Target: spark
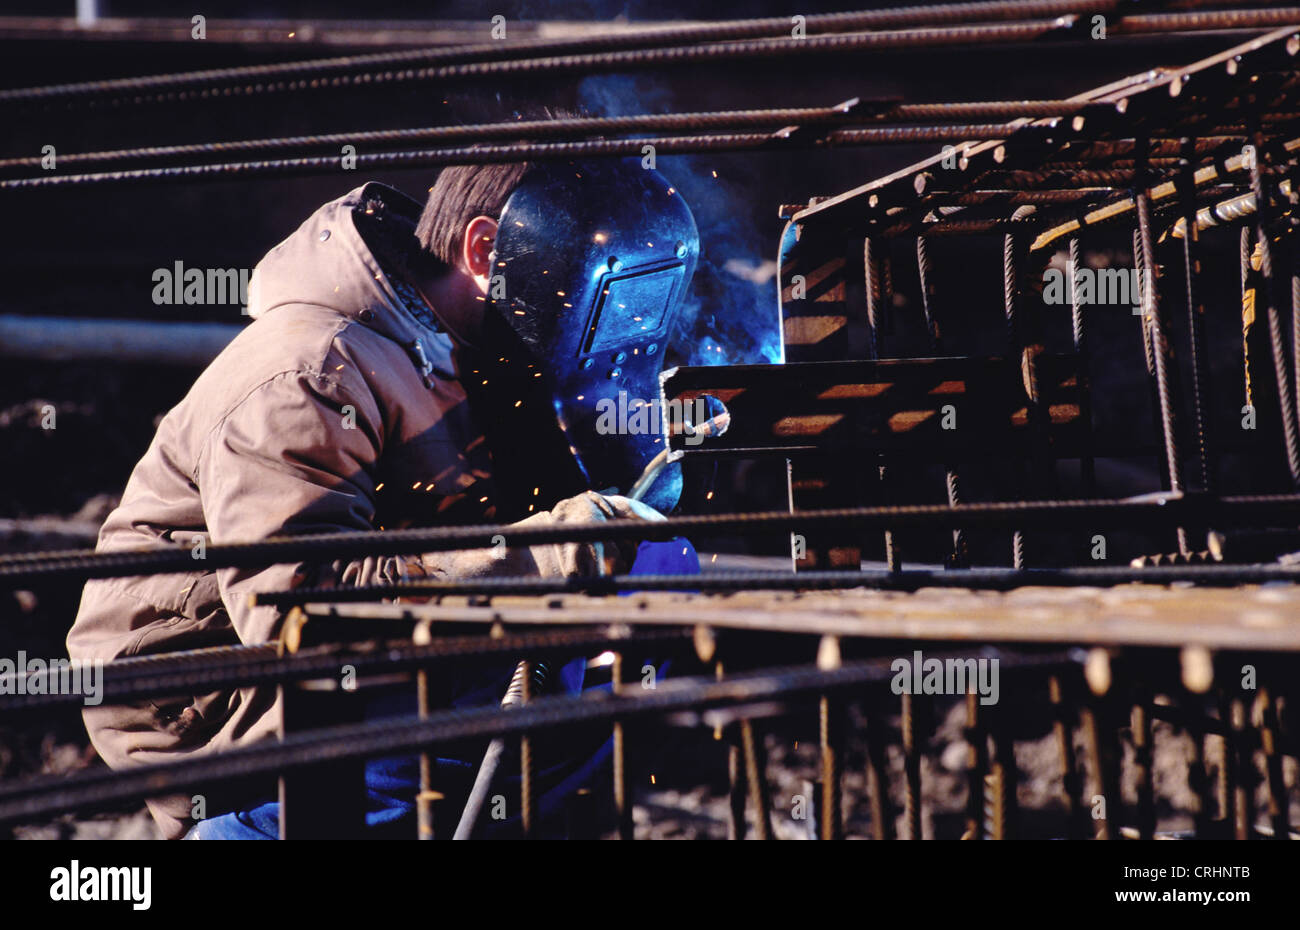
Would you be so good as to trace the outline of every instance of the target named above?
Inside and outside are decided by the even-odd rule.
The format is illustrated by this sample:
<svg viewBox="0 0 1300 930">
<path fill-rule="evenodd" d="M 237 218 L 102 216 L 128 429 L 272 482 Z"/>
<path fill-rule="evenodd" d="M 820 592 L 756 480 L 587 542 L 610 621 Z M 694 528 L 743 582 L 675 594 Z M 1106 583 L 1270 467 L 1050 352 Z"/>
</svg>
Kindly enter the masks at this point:
<svg viewBox="0 0 1300 930">
<path fill-rule="evenodd" d="M 584 400 L 585 395 L 578 395 L 576 398 L 577 401 L 581 401 Z"/>
<path fill-rule="evenodd" d="M 714 553 L 711 559 L 711 563 L 716 563 L 718 557 L 718 553 Z"/>
<path fill-rule="evenodd" d="M 486 502 L 488 500 L 488 496 L 484 495 L 484 496 L 480 497 L 479 502 L 482 503 Z"/>
<path fill-rule="evenodd" d="M 523 400 L 519 400 L 515 402 L 514 407 L 517 408 L 521 406 Z"/>
<path fill-rule="evenodd" d="M 420 488 L 422 483 L 418 481 L 413 484 L 412 489 L 416 490 Z"/>
<path fill-rule="evenodd" d="M 296 32 L 289 32 L 287 37 L 290 38 L 294 38 L 296 34 Z"/>
<path fill-rule="evenodd" d="M 515 221 L 515 225 L 522 228 L 525 224 L 523 222 L 519 221 Z"/>
<path fill-rule="evenodd" d="M 538 496 L 539 494 L 540 489 L 539 487 L 535 487 L 533 492 L 534 496 Z"/>
<path fill-rule="evenodd" d="M 711 500 L 715 492 L 711 490 L 707 492 L 706 496 L 706 500 Z"/>
<path fill-rule="evenodd" d="M 650 781 L 653 786 L 656 782 L 655 775 L 651 773 L 650 777 Z"/>
<path fill-rule="evenodd" d="M 717 179 L 718 175 L 715 169 L 711 172 L 713 177 L 713 178 Z"/>
<path fill-rule="evenodd" d="M 567 296 L 565 292 L 561 290 L 557 290 L 557 293 L 556 291 L 557 296 Z"/>
<path fill-rule="evenodd" d="M 375 488 L 376 493 L 384 487 L 384 482 L 380 482 Z"/>
</svg>

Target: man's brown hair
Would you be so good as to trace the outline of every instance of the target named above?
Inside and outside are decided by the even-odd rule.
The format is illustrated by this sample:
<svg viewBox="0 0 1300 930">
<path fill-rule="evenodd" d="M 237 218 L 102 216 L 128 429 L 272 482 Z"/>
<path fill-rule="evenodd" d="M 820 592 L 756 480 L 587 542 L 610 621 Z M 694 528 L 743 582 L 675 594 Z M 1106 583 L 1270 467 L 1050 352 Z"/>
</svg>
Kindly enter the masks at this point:
<svg viewBox="0 0 1300 930">
<path fill-rule="evenodd" d="M 510 163 L 455 166 L 449 166 L 441 171 L 430 191 L 416 230 L 416 236 L 423 248 L 452 268 L 458 263 L 465 227 L 479 214 L 498 219 L 506 202 L 529 168 L 529 163 Z"/>
</svg>

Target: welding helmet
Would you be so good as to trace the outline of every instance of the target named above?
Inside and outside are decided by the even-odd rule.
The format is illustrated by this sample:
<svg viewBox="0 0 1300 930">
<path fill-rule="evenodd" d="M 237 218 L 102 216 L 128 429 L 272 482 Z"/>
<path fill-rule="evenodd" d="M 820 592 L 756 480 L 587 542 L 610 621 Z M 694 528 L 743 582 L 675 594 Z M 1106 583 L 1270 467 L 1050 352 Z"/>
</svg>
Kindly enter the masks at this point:
<svg viewBox="0 0 1300 930">
<path fill-rule="evenodd" d="M 492 255 L 488 296 L 488 330 L 507 328 L 525 358 L 511 360 L 512 377 L 502 383 L 527 384 L 530 397 L 544 399 L 585 487 L 626 493 L 652 458 L 666 446 L 657 382 L 676 313 L 690 283 L 700 246 L 694 217 L 677 189 L 659 173 L 630 159 L 581 163 L 567 162 L 535 166 L 526 174 L 503 208 Z M 664 512 L 675 506 L 681 487 L 680 469 L 667 467 L 644 500 Z"/>
</svg>

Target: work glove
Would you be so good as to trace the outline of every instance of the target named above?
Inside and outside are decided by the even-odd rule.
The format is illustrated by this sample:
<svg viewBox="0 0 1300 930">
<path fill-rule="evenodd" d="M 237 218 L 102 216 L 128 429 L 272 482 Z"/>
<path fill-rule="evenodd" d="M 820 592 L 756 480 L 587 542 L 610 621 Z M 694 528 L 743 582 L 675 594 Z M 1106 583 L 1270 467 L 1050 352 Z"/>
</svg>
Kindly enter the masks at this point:
<svg viewBox="0 0 1300 930">
<path fill-rule="evenodd" d="M 421 554 L 416 564 L 407 566 L 406 577 L 461 578 L 514 575 L 548 577 L 587 576 L 627 573 L 636 557 L 636 540 L 613 540 L 602 542 L 558 543 L 524 547 L 511 547 L 508 527 L 502 545 L 486 549 Z M 641 502 L 617 495 L 607 495 L 587 491 L 560 502 L 550 511 L 537 514 L 509 526 L 527 528 L 563 523 L 588 523 L 606 520 L 634 519 L 660 521 L 666 518 L 653 508 Z"/>
</svg>

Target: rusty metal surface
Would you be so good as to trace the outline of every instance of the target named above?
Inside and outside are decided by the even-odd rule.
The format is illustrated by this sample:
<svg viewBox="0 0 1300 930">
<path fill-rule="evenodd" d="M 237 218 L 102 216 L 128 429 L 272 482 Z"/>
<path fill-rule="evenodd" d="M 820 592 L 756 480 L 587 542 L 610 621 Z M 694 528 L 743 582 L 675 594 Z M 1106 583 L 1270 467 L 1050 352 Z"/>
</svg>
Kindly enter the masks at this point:
<svg viewBox="0 0 1300 930">
<path fill-rule="evenodd" d="M 866 590 L 809 593 L 751 592 L 707 597 L 678 594 L 647 594 L 611 600 L 573 596 L 538 598 L 500 597 L 485 605 L 471 604 L 468 599 L 447 599 L 437 604 L 340 604 L 306 608 L 308 612 L 369 619 L 407 617 L 434 622 L 574 625 L 624 623 L 633 626 L 698 624 L 718 628 L 898 640 L 1182 647 L 1190 644 L 1215 649 L 1300 652 L 1300 585 L 1273 585 L 1218 589 L 1133 585 L 1109 589 L 1037 588 L 995 592 L 925 589 L 912 593 Z"/>
</svg>

